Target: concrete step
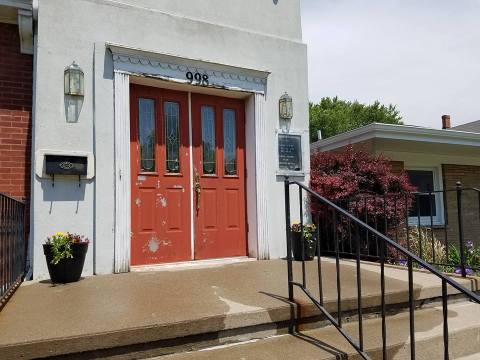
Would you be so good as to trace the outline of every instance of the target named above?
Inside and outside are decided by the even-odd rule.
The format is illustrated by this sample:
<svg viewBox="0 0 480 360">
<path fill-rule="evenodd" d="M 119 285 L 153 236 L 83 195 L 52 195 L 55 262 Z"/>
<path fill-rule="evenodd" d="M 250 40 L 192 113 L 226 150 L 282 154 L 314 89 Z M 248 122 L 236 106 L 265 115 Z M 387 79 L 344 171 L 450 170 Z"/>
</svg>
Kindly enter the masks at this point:
<svg viewBox="0 0 480 360">
<path fill-rule="evenodd" d="M 160 357 L 156 360 L 200 360 L 204 359 L 215 360 L 254 360 L 283 359 L 322 360 L 343 358 L 354 359 L 361 359 L 356 352 L 338 332 L 335 328 L 329 326 L 322 328 L 303 332 L 292 335 L 282 335 L 264 339 L 254 340 L 247 343 L 224 346 L 193 352 Z M 467 302 L 461 302 L 449 306 L 450 359 L 480 359 L 480 305 Z M 415 319 L 416 331 L 416 359 L 443 359 L 443 335 L 442 308 L 437 306 L 428 309 L 417 310 Z M 388 359 L 402 360 L 410 359 L 409 320 L 409 314 L 404 312 L 393 316 L 389 316 L 387 322 Z M 364 331 L 365 349 L 372 359 L 381 359 L 381 319 L 369 319 L 364 322 Z M 351 334 L 356 336 L 359 324 L 351 322 L 343 327 Z"/>
<path fill-rule="evenodd" d="M 89 277 L 77 283 L 55 286 L 47 282 L 23 284 L 0 314 L 0 356 L 1 360 L 22 358 L 26 359 L 59 356 L 70 359 L 113 358 L 135 359 L 195 350 L 215 346 L 286 334 L 292 317 L 299 320 L 302 331 L 327 325 L 318 318 L 318 311 L 300 291 L 295 292 L 296 305 L 287 301 L 286 262 L 281 260 L 250 262 L 196 269 L 135 273 Z M 386 267 L 386 300 L 390 311 L 401 311 L 408 299 L 407 273 L 404 268 Z M 380 303 L 380 286 L 379 265 L 364 262 L 361 273 L 364 314 L 375 313 Z M 354 322 L 357 304 L 356 275 L 355 264 L 349 261 L 341 261 L 342 308 L 346 322 L 351 315 Z M 414 296 L 418 306 L 441 295 L 441 282 L 429 273 L 418 271 L 414 275 Z M 335 262 L 331 259 L 323 259 L 323 278 L 325 305 L 329 312 L 336 313 L 336 291 Z M 313 294 L 318 294 L 317 263 L 307 262 L 307 283 Z M 473 291 L 478 289 L 477 279 L 457 279 Z M 300 264 L 294 263 L 295 279 L 301 279 Z M 456 291 L 449 289 L 449 294 L 455 296 Z"/>
</svg>

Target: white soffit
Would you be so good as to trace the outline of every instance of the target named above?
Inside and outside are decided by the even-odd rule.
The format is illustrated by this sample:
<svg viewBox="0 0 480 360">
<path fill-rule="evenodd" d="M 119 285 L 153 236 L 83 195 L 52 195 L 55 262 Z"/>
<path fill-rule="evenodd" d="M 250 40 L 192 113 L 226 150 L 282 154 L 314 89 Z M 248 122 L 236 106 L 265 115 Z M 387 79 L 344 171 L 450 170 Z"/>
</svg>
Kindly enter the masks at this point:
<svg viewBox="0 0 480 360">
<path fill-rule="evenodd" d="M 470 146 L 475 147 L 480 147 L 480 133 L 476 133 L 451 130 L 443 130 L 407 125 L 399 125 L 374 123 L 369 125 L 312 143 L 311 146 L 312 150 L 329 151 L 334 150 L 349 145 L 377 138 L 382 139 L 400 140 L 441 144 Z"/>
<path fill-rule="evenodd" d="M 213 88 L 260 93 L 266 93 L 267 79 L 269 72 L 225 65 L 196 59 L 192 59 L 165 54 L 155 53 L 139 49 L 130 48 L 119 45 L 111 44 L 106 44 L 112 53 L 115 71 L 121 71 L 133 75 L 139 76 L 154 77 L 173 82 Z M 208 84 L 188 80 L 186 76 L 187 72 L 196 73 L 208 76 Z"/>
<path fill-rule="evenodd" d="M 18 24 L 18 28 L 20 40 L 20 51 L 24 54 L 33 54 L 33 21 L 32 0 L 0 0 L 0 22 L 12 24 Z"/>
</svg>

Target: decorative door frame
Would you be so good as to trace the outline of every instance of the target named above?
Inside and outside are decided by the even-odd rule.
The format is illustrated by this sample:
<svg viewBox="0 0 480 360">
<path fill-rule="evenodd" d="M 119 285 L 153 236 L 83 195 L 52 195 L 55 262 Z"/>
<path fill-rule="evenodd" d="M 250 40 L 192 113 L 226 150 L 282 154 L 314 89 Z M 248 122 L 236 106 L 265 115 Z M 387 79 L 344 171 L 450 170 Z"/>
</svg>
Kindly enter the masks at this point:
<svg viewBox="0 0 480 360">
<path fill-rule="evenodd" d="M 187 72 L 209 75 L 208 87 L 247 92 L 251 95 L 246 100 L 246 136 L 255 138 L 254 149 L 246 149 L 248 154 L 253 150 L 255 154 L 250 160 L 246 159 L 248 175 L 254 176 L 254 182 L 247 181 L 247 193 L 254 194 L 254 203 L 247 201 L 247 211 L 249 223 L 247 238 L 250 256 L 260 259 L 269 259 L 269 238 L 267 197 L 266 190 L 268 182 L 266 147 L 264 139 L 268 137 L 264 108 L 268 72 L 241 68 L 143 51 L 111 44 L 106 44 L 112 53 L 114 68 L 114 139 L 115 182 L 114 268 L 115 273 L 128 272 L 130 268 L 131 220 L 130 128 L 130 76 L 145 76 L 187 85 L 193 84 L 184 76 Z"/>
</svg>

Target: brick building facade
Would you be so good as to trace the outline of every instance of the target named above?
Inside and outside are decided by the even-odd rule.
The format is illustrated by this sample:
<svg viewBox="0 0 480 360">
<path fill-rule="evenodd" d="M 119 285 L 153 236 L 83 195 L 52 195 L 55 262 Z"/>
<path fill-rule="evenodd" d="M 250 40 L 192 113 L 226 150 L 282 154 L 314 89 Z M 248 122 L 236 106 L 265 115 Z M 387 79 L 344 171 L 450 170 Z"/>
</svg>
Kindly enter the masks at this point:
<svg viewBox="0 0 480 360">
<path fill-rule="evenodd" d="M 457 244 L 459 239 L 458 236 L 459 232 L 458 221 L 457 194 L 455 190 L 457 182 L 461 182 L 463 190 L 462 193 L 462 209 L 464 240 L 473 242 L 480 245 L 480 194 L 471 188 L 480 189 L 480 166 L 448 164 L 442 164 L 442 176 L 443 182 L 442 190 L 446 190 L 443 199 L 444 213 L 444 225 L 434 225 L 435 237 L 443 242 L 447 239 L 449 244 Z M 391 161 L 392 170 L 396 173 L 401 173 L 404 169 L 404 163 L 401 161 Z"/>
<path fill-rule="evenodd" d="M 18 26 L 14 24 L 0 23 L 0 192 L 28 202 L 30 191 L 31 147 L 31 135 L 32 123 L 31 119 L 32 109 L 33 56 L 28 54 L 22 54 L 20 50 L 20 42 Z"/>
<path fill-rule="evenodd" d="M 460 181 L 465 189 L 462 193 L 462 211 L 464 238 L 465 241 L 472 241 L 480 246 L 480 193 L 468 189 L 475 188 L 480 189 L 480 166 L 444 164 L 442 166 L 444 189 L 450 190 L 455 188 L 457 181 Z M 458 216 L 456 192 L 450 191 L 445 194 L 445 204 L 446 210 L 445 223 L 448 241 L 458 241 Z M 441 237 L 444 238 L 445 234 Z"/>
</svg>

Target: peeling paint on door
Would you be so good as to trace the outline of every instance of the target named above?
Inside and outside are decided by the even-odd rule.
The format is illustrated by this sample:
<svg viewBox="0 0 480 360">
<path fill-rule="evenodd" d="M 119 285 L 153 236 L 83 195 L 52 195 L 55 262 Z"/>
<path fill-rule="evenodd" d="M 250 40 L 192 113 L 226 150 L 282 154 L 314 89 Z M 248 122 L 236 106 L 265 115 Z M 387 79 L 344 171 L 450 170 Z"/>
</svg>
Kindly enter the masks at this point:
<svg viewBox="0 0 480 360">
<path fill-rule="evenodd" d="M 150 252 L 154 253 L 158 251 L 159 247 L 159 243 L 157 239 L 155 238 L 153 238 L 149 240 L 148 247 L 150 251 Z"/>
</svg>

